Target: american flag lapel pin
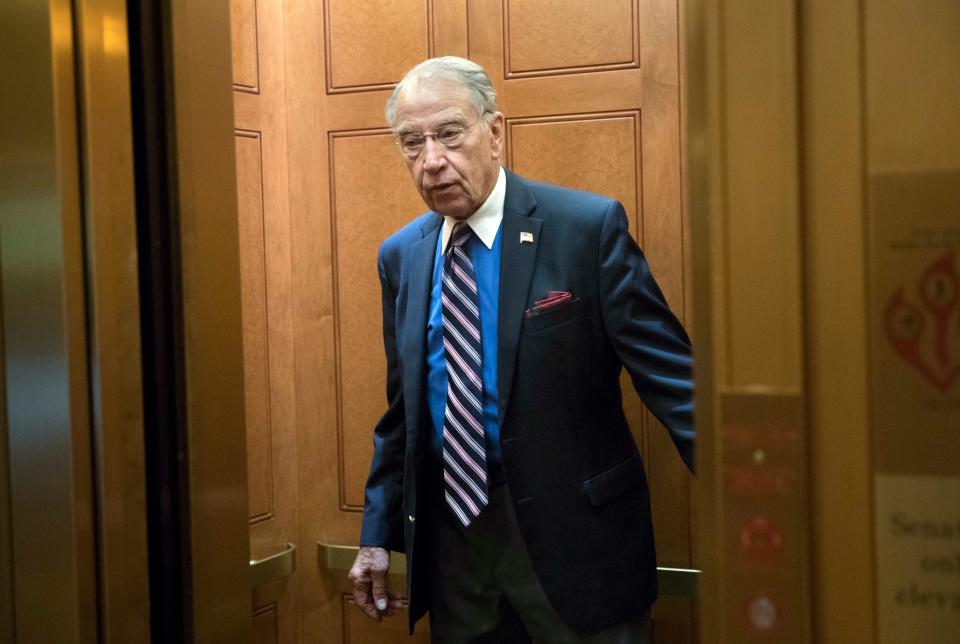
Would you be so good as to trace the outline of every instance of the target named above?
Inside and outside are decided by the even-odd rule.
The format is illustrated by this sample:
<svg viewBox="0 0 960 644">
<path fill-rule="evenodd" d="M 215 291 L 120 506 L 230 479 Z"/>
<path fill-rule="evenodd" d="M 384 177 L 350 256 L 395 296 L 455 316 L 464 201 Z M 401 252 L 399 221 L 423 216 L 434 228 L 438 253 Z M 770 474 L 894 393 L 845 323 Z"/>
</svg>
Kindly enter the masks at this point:
<svg viewBox="0 0 960 644">
<path fill-rule="evenodd" d="M 529 232 L 520 232 L 520 244 L 528 243 L 532 244 L 534 241 L 533 234 Z"/>
</svg>

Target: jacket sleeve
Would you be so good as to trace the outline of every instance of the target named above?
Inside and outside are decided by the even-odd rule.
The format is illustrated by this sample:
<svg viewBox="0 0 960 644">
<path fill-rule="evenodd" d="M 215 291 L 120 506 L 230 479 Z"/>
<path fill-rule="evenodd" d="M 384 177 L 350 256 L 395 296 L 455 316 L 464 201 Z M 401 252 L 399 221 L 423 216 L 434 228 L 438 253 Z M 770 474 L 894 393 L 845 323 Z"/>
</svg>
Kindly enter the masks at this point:
<svg viewBox="0 0 960 644">
<path fill-rule="evenodd" d="M 404 408 L 402 394 L 401 371 L 398 360 L 396 344 L 396 288 L 390 281 L 385 265 L 384 252 L 382 247 L 378 257 L 378 270 L 381 284 L 383 335 L 387 366 L 387 410 L 375 427 L 373 440 L 374 450 L 370 469 L 365 488 L 365 503 L 359 545 L 366 546 L 375 546 L 402 552 L 404 548 L 402 513 L 402 496 L 405 438 Z"/>
<path fill-rule="evenodd" d="M 612 202 L 603 218 L 598 257 L 600 300 L 605 328 L 614 350 L 629 373 L 636 390 L 648 408 L 666 427 L 680 455 L 690 470 L 694 470 L 693 386 L 691 343 L 683 327 L 671 311 L 652 275 L 643 253 L 629 233 L 625 211 L 619 202 Z"/>
</svg>

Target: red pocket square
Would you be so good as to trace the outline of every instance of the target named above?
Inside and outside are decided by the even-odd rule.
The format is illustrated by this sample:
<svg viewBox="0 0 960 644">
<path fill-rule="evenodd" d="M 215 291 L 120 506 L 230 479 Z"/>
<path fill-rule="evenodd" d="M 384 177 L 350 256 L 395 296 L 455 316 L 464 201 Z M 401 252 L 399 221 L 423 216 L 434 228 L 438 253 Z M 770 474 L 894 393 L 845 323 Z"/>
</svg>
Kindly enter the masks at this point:
<svg viewBox="0 0 960 644">
<path fill-rule="evenodd" d="M 549 291 L 547 297 L 543 299 L 535 301 L 535 307 L 541 307 L 548 308 L 570 300 L 572 297 L 571 293 L 564 291 Z"/>
<path fill-rule="evenodd" d="M 565 291 L 549 291 L 546 298 L 535 301 L 534 306 L 525 311 L 525 317 L 529 318 L 544 312 L 572 300 L 572 293 Z"/>
</svg>

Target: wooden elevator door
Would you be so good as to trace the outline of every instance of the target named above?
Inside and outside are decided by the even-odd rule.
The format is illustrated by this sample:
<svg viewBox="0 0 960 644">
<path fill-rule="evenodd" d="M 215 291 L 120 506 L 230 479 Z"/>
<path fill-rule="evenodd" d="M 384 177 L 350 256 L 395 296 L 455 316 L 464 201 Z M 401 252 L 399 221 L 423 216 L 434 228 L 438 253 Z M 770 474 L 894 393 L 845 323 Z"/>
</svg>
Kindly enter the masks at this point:
<svg viewBox="0 0 960 644">
<path fill-rule="evenodd" d="M 678 0 L 390 0 L 233 0 L 234 77 L 241 229 L 252 543 L 267 550 L 288 539 L 299 545 L 298 573 L 254 596 L 258 641 L 361 642 L 407 641 L 403 615 L 374 625 L 352 607 L 344 570 L 330 570 L 317 554 L 316 543 L 356 545 L 363 502 L 363 486 L 372 451 L 372 429 L 385 407 L 385 368 L 381 337 L 376 248 L 385 237 L 425 209 L 384 124 L 383 103 L 405 71 L 427 57 L 450 54 L 468 57 L 484 65 L 493 79 L 507 123 L 507 167 L 526 177 L 603 193 L 621 200 L 669 303 L 681 319 L 688 318 L 688 266 L 682 198 L 680 28 Z M 650 476 L 660 565 L 691 567 L 692 482 L 663 430 L 645 410 L 625 378 L 626 405 Z M 656 640 L 673 644 L 694 641 L 694 609 L 689 600 L 664 597 L 654 611 Z M 418 628 L 418 641 L 426 641 L 426 628 Z"/>
</svg>

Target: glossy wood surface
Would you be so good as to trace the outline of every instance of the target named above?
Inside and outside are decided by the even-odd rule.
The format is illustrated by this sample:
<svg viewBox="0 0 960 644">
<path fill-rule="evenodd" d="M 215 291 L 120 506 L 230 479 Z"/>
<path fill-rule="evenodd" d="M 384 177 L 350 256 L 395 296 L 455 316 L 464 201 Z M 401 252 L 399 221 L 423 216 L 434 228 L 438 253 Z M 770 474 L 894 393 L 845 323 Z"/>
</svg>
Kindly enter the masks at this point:
<svg viewBox="0 0 960 644">
<path fill-rule="evenodd" d="M 559 3 L 548 0 L 520 1 L 504 1 L 504 69 L 508 77 L 529 74 L 551 75 L 584 71 L 603 66 L 638 67 L 638 42 L 639 22 L 636 18 L 640 4 L 639 0 L 600 0 L 588 3 L 565 2 Z"/>
<path fill-rule="evenodd" d="M 300 545 L 297 478 L 298 454 L 295 403 L 291 236 L 288 191 L 283 27 L 281 3 L 261 0 L 231 0 L 235 139 L 243 335 L 243 359 L 250 559 L 260 559 L 282 550 L 288 542 Z M 299 641 L 299 574 L 296 570 L 291 576 L 253 589 L 252 605 L 255 641 Z"/>
</svg>

